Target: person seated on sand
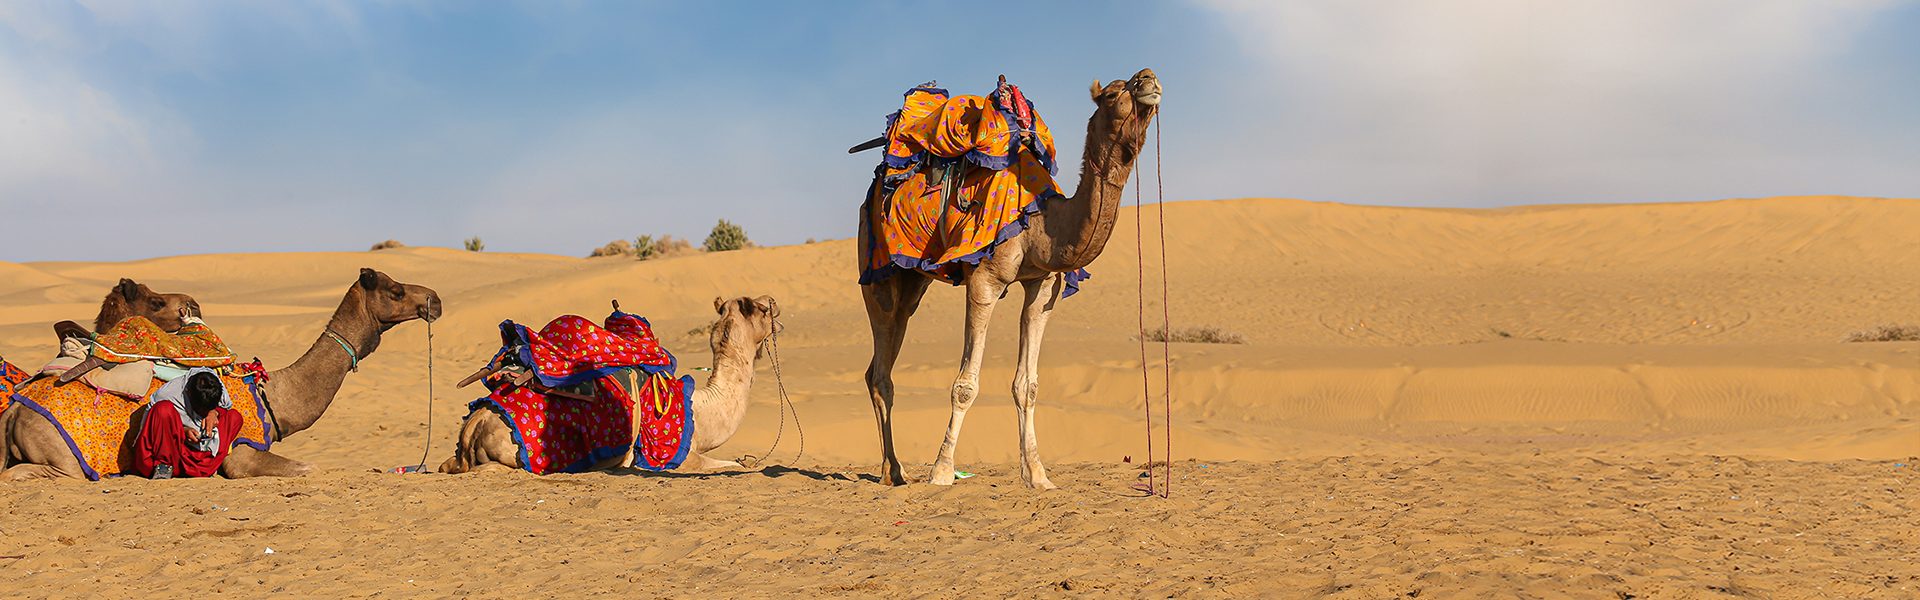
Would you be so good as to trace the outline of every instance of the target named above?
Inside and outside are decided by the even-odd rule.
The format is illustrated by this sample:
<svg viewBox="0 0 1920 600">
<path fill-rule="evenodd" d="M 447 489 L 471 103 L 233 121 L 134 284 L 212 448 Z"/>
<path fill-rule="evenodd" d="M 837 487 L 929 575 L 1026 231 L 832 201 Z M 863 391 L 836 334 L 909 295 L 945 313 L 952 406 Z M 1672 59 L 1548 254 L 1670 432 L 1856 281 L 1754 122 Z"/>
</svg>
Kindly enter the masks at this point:
<svg viewBox="0 0 1920 600">
<path fill-rule="evenodd" d="M 217 473 L 242 425 L 242 415 L 232 408 L 230 397 L 217 374 L 209 368 L 194 368 L 185 376 L 167 383 L 155 392 L 144 416 L 134 445 L 133 473 L 147 478 L 208 477 Z"/>
<path fill-rule="evenodd" d="M 59 383 L 67 383 L 100 366 L 123 364 L 146 360 L 186 367 L 223 367 L 233 364 L 234 356 L 221 339 L 202 321 L 182 307 L 180 317 L 185 324 L 176 333 L 169 333 L 146 317 L 132 316 L 121 321 L 111 329 L 97 335 L 91 335 L 83 329 L 67 328 L 58 332 L 64 338 L 89 339 L 91 343 L 85 359 L 59 376 Z"/>
</svg>

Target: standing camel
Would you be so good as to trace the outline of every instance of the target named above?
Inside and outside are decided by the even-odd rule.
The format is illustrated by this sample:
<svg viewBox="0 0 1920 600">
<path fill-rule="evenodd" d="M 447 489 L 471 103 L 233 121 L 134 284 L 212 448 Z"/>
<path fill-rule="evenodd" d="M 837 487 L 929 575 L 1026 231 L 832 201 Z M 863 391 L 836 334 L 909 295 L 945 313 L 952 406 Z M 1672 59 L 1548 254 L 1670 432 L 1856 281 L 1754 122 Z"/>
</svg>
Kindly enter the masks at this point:
<svg viewBox="0 0 1920 600">
<path fill-rule="evenodd" d="M 711 458 L 704 454 L 728 442 L 743 422 L 754 373 L 754 364 L 766 340 L 776 332 L 779 310 L 772 296 L 753 298 L 715 299 L 715 311 L 721 316 L 709 330 L 713 364 L 707 383 L 691 393 L 693 436 L 689 455 L 683 466 L 693 469 L 709 469 L 741 466 L 736 462 Z M 489 406 L 470 413 L 459 434 L 456 452 L 438 468 L 445 473 L 501 471 L 522 469 L 518 444 L 504 414 Z M 633 455 L 631 447 L 627 453 L 607 459 L 589 469 L 595 471 L 632 466 Z M 638 382 L 616 376 L 616 383 L 637 399 Z M 636 416 L 631 427 L 637 439 L 640 420 Z"/>
<path fill-rule="evenodd" d="M 349 372 L 378 348 L 383 333 L 396 325 L 416 319 L 435 320 L 442 314 L 442 304 L 436 292 L 426 287 L 401 283 L 374 269 L 361 269 L 359 279 L 350 287 L 322 333 L 306 353 L 287 368 L 271 372 L 261 387 L 273 412 L 275 438 L 283 439 L 311 427 L 331 404 Z M 0 414 L 0 459 L 7 466 L 0 474 L 0 480 L 71 477 L 85 478 L 79 461 L 49 420 L 32 410 L 9 410 Z M 235 446 L 219 470 L 227 478 L 304 475 L 311 470 L 311 465 L 243 445 Z"/>
<path fill-rule="evenodd" d="M 1029 219 L 1029 226 L 1002 245 L 963 276 L 967 303 L 964 349 L 958 375 L 951 389 L 951 415 L 944 440 L 931 472 L 930 483 L 951 486 L 955 477 L 954 454 L 966 413 L 975 399 L 991 311 L 1014 282 L 1023 284 L 1020 348 L 1012 386 L 1018 420 L 1022 477 L 1029 488 L 1054 489 L 1039 458 L 1034 420 L 1039 352 L 1046 323 L 1065 286 L 1063 275 L 1086 267 L 1100 255 L 1114 228 L 1126 184 L 1162 96 L 1162 86 L 1151 69 L 1143 69 L 1126 81 L 1091 85 L 1092 100 L 1097 108 L 1088 123 L 1080 181 L 1071 199 L 1053 201 Z M 892 486 L 906 483 L 892 440 L 892 411 L 895 393 L 892 372 L 910 320 L 931 280 L 919 271 L 908 270 L 861 287 L 875 349 L 865 378 L 879 429 L 883 462 L 883 482 Z M 862 240 L 868 237 L 866 219 L 862 218 Z"/>
</svg>

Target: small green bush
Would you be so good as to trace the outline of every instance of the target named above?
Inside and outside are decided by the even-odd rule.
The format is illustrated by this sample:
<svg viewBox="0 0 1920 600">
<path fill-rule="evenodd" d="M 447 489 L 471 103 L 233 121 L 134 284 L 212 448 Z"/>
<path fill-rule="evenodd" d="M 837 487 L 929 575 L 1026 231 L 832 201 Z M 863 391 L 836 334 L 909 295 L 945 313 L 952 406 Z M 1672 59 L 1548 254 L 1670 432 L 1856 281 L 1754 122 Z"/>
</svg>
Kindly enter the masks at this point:
<svg viewBox="0 0 1920 600">
<path fill-rule="evenodd" d="M 717 252 L 738 250 L 747 247 L 751 244 L 743 228 L 724 219 L 721 218 L 705 241 L 704 247 L 707 252 Z"/>
<path fill-rule="evenodd" d="M 484 251 L 485 245 L 481 238 L 477 236 L 466 239 L 464 245 L 465 249 L 472 252 L 479 252 Z"/>
</svg>

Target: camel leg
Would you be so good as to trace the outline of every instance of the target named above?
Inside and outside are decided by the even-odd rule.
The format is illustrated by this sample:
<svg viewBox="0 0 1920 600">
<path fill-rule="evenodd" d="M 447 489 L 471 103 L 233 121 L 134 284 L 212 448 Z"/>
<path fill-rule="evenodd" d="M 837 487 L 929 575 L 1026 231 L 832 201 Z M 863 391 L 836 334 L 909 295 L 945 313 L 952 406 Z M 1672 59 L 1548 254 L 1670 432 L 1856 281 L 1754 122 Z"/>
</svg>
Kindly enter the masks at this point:
<svg viewBox="0 0 1920 600">
<path fill-rule="evenodd" d="M 951 390 L 951 409 L 950 420 L 940 449 L 932 468 L 930 483 L 937 485 L 952 485 L 955 475 L 954 455 L 966 414 L 978 395 L 979 372 L 984 358 L 986 341 L 991 315 L 1007 284 L 993 277 L 989 269 L 974 270 L 967 283 L 967 310 L 963 352 L 958 374 Z"/>
<path fill-rule="evenodd" d="M 908 323 L 924 295 L 930 280 L 917 274 L 901 273 L 880 282 L 862 286 L 862 293 L 869 318 L 874 348 L 866 380 L 879 432 L 882 456 L 881 479 L 887 485 L 903 485 L 906 481 L 894 448 L 892 432 L 892 411 L 895 395 L 892 372 L 903 342 Z"/>
<path fill-rule="evenodd" d="M 458 437 L 455 454 L 440 465 L 439 472 L 453 474 L 483 471 L 487 465 L 500 465 L 513 469 L 521 468 L 518 455 L 519 446 L 513 442 L 511 429 L 505 421 L 506 417 L 494 408 L 487 407 L 469 414 Z M 618 465 L 605 465 L 610 468 Z"/>
<path fill-rule="evenodd" d="M 39 413 L 29 409 L 14 406 L 0 415 L 0 439 L 4 440 L 5 448 L 0 449 L 0 461 L 8 466 L 0 473 L 0 481 L 17 481 L 31 479 L 54 478 L 86 479 L 80 463 L 52 423 Z"/>
<path fill-rule="evenodd" d="M 742 468 L 741 464 L 735 461 L 716 459 L 697 452 L 691 453 L 683 462 L 680 468 L 689 468 L 699 470 L 708 470 L 728 468 Z"/>
<path fill-rule="evenodd" d="M 306 475 L 312 471 L 312 466 L 303 462 L 283 457 L 270 452 L 257 450 L 248 446 L 241 445 L 233 447 L 218 471 L 229 479 L 257 477 L 296 477 Z"/>
<path fill-rule="evenodd" d="M 1039 489 L 1056 489 L 1048 477 L 1039 455 L 1034 419 L 1038 384 L 1038 368 L 1043 335 L 1051 313 L 1062 291 L 1063 279 L 1059 274 L 1044 279 L 1027 281 L 1023 284 L 1024 294 L 1020 346 L 1012 389 L 1016 407 L 1019 433 L 1021 469 L 1027 487 Z"/>
</svg>

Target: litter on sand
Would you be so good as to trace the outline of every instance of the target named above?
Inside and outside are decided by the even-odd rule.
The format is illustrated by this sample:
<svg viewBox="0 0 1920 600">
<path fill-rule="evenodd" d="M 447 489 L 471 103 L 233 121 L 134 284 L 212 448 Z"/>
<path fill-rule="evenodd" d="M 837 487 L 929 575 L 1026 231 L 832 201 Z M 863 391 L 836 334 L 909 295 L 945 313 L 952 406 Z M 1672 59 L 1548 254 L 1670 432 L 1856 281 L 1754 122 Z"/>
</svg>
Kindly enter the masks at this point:
<svg viewBox="0 0 1920 600">
<path fill-rule="evenodd" d="M 974 477 L 973 473 L 962 471 L 956 471 L 954 475 L 956 480 L 969 478 Z"/>
</svg>

